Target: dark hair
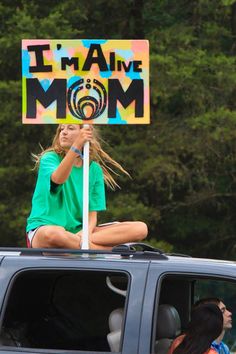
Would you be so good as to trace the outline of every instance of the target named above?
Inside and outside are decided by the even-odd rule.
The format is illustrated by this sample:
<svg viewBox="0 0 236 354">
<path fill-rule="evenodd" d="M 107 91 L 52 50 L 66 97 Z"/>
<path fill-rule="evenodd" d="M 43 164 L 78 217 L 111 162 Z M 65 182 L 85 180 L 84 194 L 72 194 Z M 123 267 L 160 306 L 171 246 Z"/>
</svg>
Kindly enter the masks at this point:
<svg viewBox="0 0 236 354">
<path fill-rule="evenodd" d="M 219 298 L 215 297 L 210 297 L 206 298 L 203 298 L 199 300 L 194 303 L 193 308 L 195 308 L 199 306 L 200 305 L 204 304 L 211 303 L 215 304 L 219 306 L 220 302 L 224 302 Z"/>
<path fill-rule="evenodd" d="M 173 354 L 202 354 L 206 352 L 211 347 L 211 343 L 220 335 L 223 329 L 223 317 L 222 313 L 217 305 L 212 303 L 208 303 L 197 306 L 192 312 L 192 317 L 190 322 L 185 333 L 185 337 L 178 347 L 173 351 Z"/>
</svg>

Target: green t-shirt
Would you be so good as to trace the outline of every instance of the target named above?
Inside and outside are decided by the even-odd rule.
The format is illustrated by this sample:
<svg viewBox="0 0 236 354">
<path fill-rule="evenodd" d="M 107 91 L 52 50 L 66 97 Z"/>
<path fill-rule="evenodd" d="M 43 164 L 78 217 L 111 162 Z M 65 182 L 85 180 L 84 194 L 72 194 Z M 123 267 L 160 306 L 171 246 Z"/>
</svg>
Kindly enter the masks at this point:
<svg viewBox="0 0 236 354">
<path fill-rule="evenodd" d="M 41 157 L 39 168 L 37 181 L 32 201 L 32 209 L 30 215 L 27 220 L 26 232 L 43 225 L 55 225 L 62 226 L 68 231 L 75 233 L 81 230 L 82 226 L 83 204 L 83 167 L 77 167 L 73 166 L 69 177 L 62 185 L 55 185 L 51 180 L 51 176 L 61 162 L 62 158 L 54 152 L 47 152 Z M 103 173 L 102 169 L 98 163 L 91 161 L 89 169 L 89 211 L 100 211 L 106 209 L 105 193 Z"/>
</svg>

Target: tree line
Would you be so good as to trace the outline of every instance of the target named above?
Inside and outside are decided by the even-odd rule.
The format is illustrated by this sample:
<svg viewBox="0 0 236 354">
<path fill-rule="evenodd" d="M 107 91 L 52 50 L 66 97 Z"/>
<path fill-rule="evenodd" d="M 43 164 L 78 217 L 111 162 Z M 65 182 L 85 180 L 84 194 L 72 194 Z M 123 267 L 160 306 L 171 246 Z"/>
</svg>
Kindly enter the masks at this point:
<svg viewBox="0 0 236 354">
<path fill-rule="evenodd" d="M 92 38 L 113 39 L 148 39 L 150 43 L 151 124 L 146 126 L 102 126 L 98 129 L 106 143 L 105 149 L 130 172 L 132 179 L 122 176 L 117 179 L 122 189 L 115 192 L 107 191 L 108 209 L 101 214 L 99 221 L 139 219 L 146 221 L 149 227 L 148 242 L 167 251 L 199 256 L 235 259 L 236 221 L 236 81 L 236 0 L 230 0 L 145 0 L 126 0 L 122 2 L 98 0 L 94 2 L 82 0 L 51 0 L 49 5 L 45 0 L 0 0 L 1 19 L 0 24 L 0 100 L 1 104 L 0 119 L 1 132 L 0 181 L 0 246 L 25 246 L 25 223 L 31 207 L 31 199 L 36 177 L 30 152 L 40 153 L 40 144 L 45 148 L 50 145 L 56 126 L 21 125 L 21 40 L 38 38 L 67 39 L 88 39 Z"/>
</svg>

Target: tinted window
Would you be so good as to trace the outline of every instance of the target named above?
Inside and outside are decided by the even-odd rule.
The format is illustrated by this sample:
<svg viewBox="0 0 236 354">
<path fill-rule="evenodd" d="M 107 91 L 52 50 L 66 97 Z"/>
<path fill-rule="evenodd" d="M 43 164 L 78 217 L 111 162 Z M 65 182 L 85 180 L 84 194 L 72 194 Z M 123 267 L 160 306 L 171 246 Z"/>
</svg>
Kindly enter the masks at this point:
<svg viewBox="0 0 236 354">
<path fill-rule="evenodd" d="M 185 331 L 187 325 L 191 317 L 191 310 L 194 303 L 199 300 L 205 298 L 220 298 L 230 312 L 232 312 L 233 323 L 233 327 L 226 328 L 223 340 L 229 347 L 231 352 L 236 352 L 236 326 L 234 325 L 236 321 L 236 283 L 223 278 L 209 277 L 197 275 L 178 274 L 180 275 L 166 275 L 161 282 L 161 286 L 157 292 L 156 308 L 155 309 L 153 321 L 153 339 L 151 350 L 152 353 L 161 354 L 166 354 L 174 338 Z"/>
<path fill-rule="evenodd" d="M 3 313 L 3 322 L 0 341 L 2 345 L 33 348 L 79 350 L 90 351 L 110 351 L 107 339 L 107 335 L 110 331 L 108 323 L 109 316 L 112 311 L 117 308 L 124 308 L 125 304 L 125 296 L 116 293 L 109 288 L 107 284 L 107 276 L 111 280 L 113 285 L 120 289 L 127 289 L 128 283 L 128 278 L 126 274 L 112 272 L 63 270 L 51 271 L 43 270 L 45 271 L 28 271 L 20 274 L 14 281 L 10 288 Z"/>
<path fill-rule="evenodd" d="M 199 279 L 195 282 L 194 289 L 194 301 L 204 298 L 209 297 L 216 297 L 221 299 L 226 306 L 226 308 L 232 313 L 233 323 L 233 327 L 229 330 L 226 329 L 225 334 L 223 341 L 227 343 L 233 353 L 236 349 L 236 325 L 235 327 L 236 319 L 236 286 L 235 282 L 224 281 L 220 280 L 206 279 Z"/>
</svg>

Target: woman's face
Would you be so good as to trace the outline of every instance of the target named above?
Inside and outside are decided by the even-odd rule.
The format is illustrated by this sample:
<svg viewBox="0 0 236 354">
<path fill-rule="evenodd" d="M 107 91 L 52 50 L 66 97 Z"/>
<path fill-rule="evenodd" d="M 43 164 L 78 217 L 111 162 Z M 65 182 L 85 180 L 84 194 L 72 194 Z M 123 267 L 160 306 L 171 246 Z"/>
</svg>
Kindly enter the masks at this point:
<svg viewBox="0 0 236 354">
<path fill-rule="evenodd" d="M 59 142 L 61 147 L 65 149 L 69 149 L 71 147 L 75 140 L 78 136 L 80 129 L 80 125 L 74 124 L 62 124 L 61 126 L 60 124 Z"/>
</svg>

